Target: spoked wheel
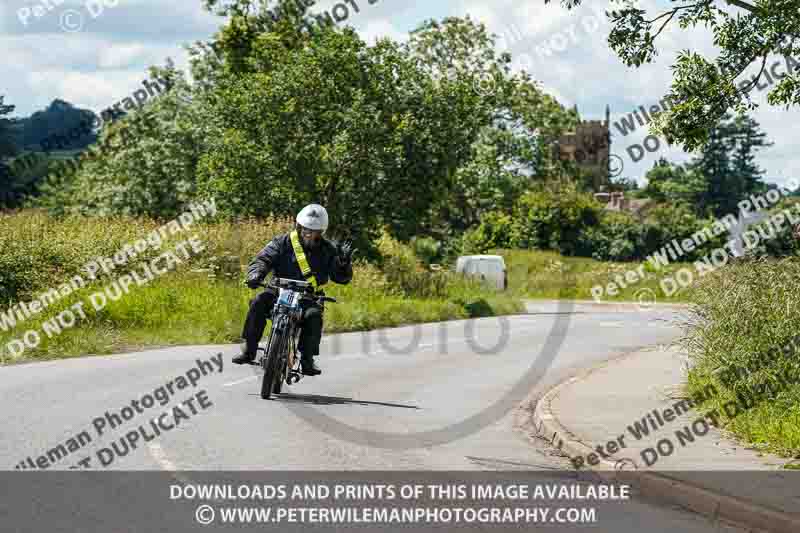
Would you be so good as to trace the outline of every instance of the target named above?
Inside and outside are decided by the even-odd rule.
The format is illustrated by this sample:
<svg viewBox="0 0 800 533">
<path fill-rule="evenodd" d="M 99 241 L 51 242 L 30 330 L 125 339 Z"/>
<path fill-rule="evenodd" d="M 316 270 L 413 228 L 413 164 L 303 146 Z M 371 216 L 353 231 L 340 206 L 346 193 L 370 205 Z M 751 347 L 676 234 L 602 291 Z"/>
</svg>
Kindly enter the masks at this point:
<svg viewBox="0 0 800 533">
<path fill-rule="evenodd" d="M 288 343 L 287 347 L 287 355 L 286 364 L 282 370 L 280 379 L 273 390 L 273 394 L 280 394 L 283 384 L 291 385 L 299 382 L 300 378 L 299 374 L 294 370 L 296 359 L 296 339 L 297 333 L 294 332 L 295 338 Z"/>
<path fill-rule="evenodd" d="M 280 394 L 281 392 L 283 383 L 286 377 L 285 374 L 285 369 L 281 369 L 281 370 L 276 377 L 273 388 L 273 394 Z"/>
<path fill-rule="evenodd" d="M 283 371 L 280 364 L 282 359 L 283 335 L 279 333 L 271 337 L 266 356 L 266 368 L 262 380 L 261 395 L 262 399 L 270 399 L 272 393 L 279 393 L 281 388 L 281 382 Z"/>
</svg>

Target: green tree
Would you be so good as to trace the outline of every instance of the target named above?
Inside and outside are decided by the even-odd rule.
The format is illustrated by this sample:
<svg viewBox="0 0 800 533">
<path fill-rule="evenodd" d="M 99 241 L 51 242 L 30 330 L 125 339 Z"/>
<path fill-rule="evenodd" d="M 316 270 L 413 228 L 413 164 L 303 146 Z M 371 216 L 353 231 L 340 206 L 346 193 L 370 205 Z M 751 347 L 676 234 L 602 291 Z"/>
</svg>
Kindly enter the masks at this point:
<svg viewBox="0 0 800 533">
<path fill-rule="evenodd" d="M 511 243 L 514 247 L 555 250 L 565 255 L 590 255 L 591 251 L 585 248 L 585 242 L 580 238 L 582 233 L 599 223 L 601 216 L 601 206 L 591 194 L 579 191 L 573 183 L 567 182 L 561 185 L 550 184 L 528 192 L 518 199 L 514 212 L 514 222 L 511 233 Z"/>
<path fill-rule="evenodd" d="M 759 124 L 753 119 L 749 117 L 737 117 L 735 121 L 736 128 L 735 132 L 736 144 L 732 158 L 732 171 L 741 178 L 744 194 L 766 191 L 766 186 L 763 181 L 764 171 L 755 162 L 755 151 L 774 145 L 774 143 L 768 142 L 766 133 L 760 130 Z"/>
<path fill-rule="evenodd" d="M 771 145 L 766 140 L 766 135 L 761 131 L 757 122 L 749 117 L 732 117 L 725 115 L 718 126 L 711 129 L 708 142 L 700 151 L 700 155 L 691 164 L 691 168 L 704 176 L 707 184 L 706 189 L 698 200 L 698 212 L 702 214 L 707 211 L 717 217 L 738 211 L 737 203 L 741 200 L 751 194 L 765 191 L 765 185 L 761 180 L 763 172 L 754 162 L 756 150 Z"/>
<path fill-rule="evenodd" d="M 512 58 L 507 54 L 495 55 L 494 37 L 487 32 L 485 26 L 467 17 L 463 18 L 449 17 L 440 22 L 428 21 L 412 32 L 410 43 L 411 51 L 431 77 L 443 84 L 450 83 L 467 89 L 463 119 L 469 127 L 453 146 L 464 163 L 456 171 L 447 194 L 439 198 L 433 219 L 435 227 L 425 228 L 446 241 L 477 225 L 488 212 L 495 210 L 510 212 L 516 199 L 535 182 L 564 174 L 562 163 L 553 157 L 553 143 L 562 133 L 575 125 L 576 117 L 543 91 L 526 71 L 513 76 L 509 67 Z"/>
<path fill-rule="evenodd" d="M 482 254 L 492 249 L 511 248 L 511 241 L 512 231 L 514 224 L 513 218 L 510 213 L 501 211 L 492 211 L 483 216 L 479 224 L 464 233 L 462 241 L 462 248 L 461 252 L 465 254 Z"/>
<path fill-rule="evenodd" d="M 631 214 L 623 212 L 603 211 L 599 217 L 598 223 L 583 228 L 577 238 L 580 244 L 578 248 L 580 255 L 589 255 L 596 260 L 607 261 L 625 261 L 641 257 L 644 226 Z"/>
<path fill-rule="evenodd" d="M 463 208 L 477 213 L 498 196 L 509 199 L 516 195 L 520 174 L 503 165 L 531 152 L 531 143 L 544 143 L 540 137 L 504 136 L 499 125 L 492 133 L 484 130 L 502 121 L 507 130 L 530 122 L 538 107 L 558 105 L 528 83 L 511 83 L 504 68 L 508 60 L 496 58 L 484 28 L 465 18 L 423 23 L 402 46 L 385 39 L 368 48 L 351 29 L 318 28 L 310 35 L 303 33 L 301 25 L 287 17 L 263 32 L 263 18 L 251 10 L 253 22 L 236 23 L 236 15 L 221 32 L 218 42 L 228 73 L 214 77 L 217 136 L 200 163 L 201 190 L 220 196 L 232 211 L 250 214 L 291 213 L 308 200 L 323 203 L 344 232 L 374 233 L 384 223 L 402 241 L 429 230 L 442 219 L 440 207 L 462 183 Z M 542 132 L 556 129 L 540 120 Z"/>
<path fill-rule="evenodd" d="M 705 177 L 697 171 L 685 166 L 670 163 L 662 157 L 645 175 L 647 183 L 644 189 L 645 196 L 651 198 L 657 202 L 666 202 L 690 206 L 694 210 L 703 211 L 703 207 L 698 207 L 708 187 Z"/>
<path fill-rule="evenodd" d="M 640 191 L 640 187 L 634 178 L 619 176 L 621 177 L 611 177 L 609 180 L 608 190 L 614 192 L 636 193 Z"/>
<path fill-rule="evenodd" d="M 450 86 L 438 86 L 411 62 L 399 45 L 385 40 L 369 49 L 353 30 L 327 30 L 311 37 L 310 46 L 290 48 L 271 34 L 258 37 L 259 46 L 254 46 L 247 65 L 264 65 L 261 71 L 232 74 L 221 81 L 213 103 L 214 117 L 210 146 L 200 159 L 198 178 L 201 191 L 217 196 L 225 212 L 258 216 L 294 213 L 303 204 L 314 201 L 324 204 L 331 214 L 331 231 L 354 232 L 374 240 L 382 223 L 388 223 L 395 233 L 407 239 L 414 235 L 433 198 L 447 189 L 446 182 L 460 162 L 457 149 L 450 150 L 463 131 L 460 121 L 446 120 L 447 114 L 458 107 L 458 96 Z M 280 27 L 275 32 L 295 30 L 291 27 Z"/>
<path fill-rule="evenodd" d="M 21 121 L 23 127 L 21 143 L 26 149 L 35 150 L 71 150 L 82 149 L 96 141 L 96 136 L 92 131 L 92 123 L 95 117 L 91 111 L 75 108 L 72 104 L 56 98 L 45 110 L 35 112 L 29 117 Z"/>
<path fill-rule="evenodd" d="M 0 95 L 0 159 L 14 156 L 17 152 L 17 148 L 14 142 L 12 124 L 13 124 L 12 120 L 4 117 L 14 111 L 15 107 L 14 105 L 8 105 L 4 104 L 5 95 Z"/>
<path fill-rule="evenodd" d="M 6 160 L 17 154 L 17 148 L 14 142 L 14 133 L 12 127 L 12 120 L 3 117 L 10 114 L 15 109 L 15 105 L 8 105 L 4 104 L 5 95 L 0 95 L 0 207 L 6 207 L 10 202 L 13 197 L 14 183 L 11 167 Z"/>
<path fill-rule="evenodd" d="M 484 27 L 469 20 L 453 19 L 422 24 L 403 45 L 385 38 L 368 47 L 351 28 L 316 27 L 310 33 L 301 22 L 299 12 L 290 10 L 276 23 L 256 1 L 238 0 L 227 2 L 207 0 L 206 7 L 228 18 L 210 42 L 197 42 L 191 48 L 192 86 L 169 65 L 154 72 L 173 81 L 172 91 L 111 125 L 76 170 L 53 175 L 46 187 L 48 208 L 99 214 L 118 213 L 167 217 L 196 196 L 216 196 L 221 213 L 230 216 L 293 215 L 304 203 L 320 202 L 331 212 L 331 235 L 353 234 L 362 250 L 375 242 L 383 227 L 403 241 L 442 225 L 454 226 L 466 212 L 469 224 L 477 222 L 486 210 L 501 207 L 509 209 L 532 177 L 547 176 L 554 164 L 549 149 L 550 141 L 570 125 L 571 118 L 555 100 L 543 93 L 527 75 L 510 76 L 507 57 L 497 57 Z M 464 200 L 455 210 L 442 209 L 454 195 Z"/>
<path fill-rule="evenodd" d="M 643 255 L 648 255 L 662 248 L 675 239 L 679 242 L 706 227 L 711 227 L 714 221 L 712 218 L 698 217 L 689 203 L 663 203 L 647 211 L 642 234 L 642 245 Z M 687 252 L 683 257 L 685 261 L 690 261 L 700 259 L 715 249 L 724 245 L 728 234 L 724 233 Z"/>
<path fill-rule="evenodd" d="M 766 186 L 762 180 L 763 172 L 755 162 L 756 151 L 771 145 L 755 120 L 748 117 L 731 117 L 726 115 L 717 127 L 712 128 L 708 140 L 696 158 L 686 165 L 674 165 L 661 158 L 645 176 L 648 183 L 643 193 L 657 201 L 675 202 L 690 206 L 699 217 L 720 216 L 738 211 L 738 202 L 751 194 L 764 192 Z"/>
<path fill-rule="evenodd" d="M 458 169 L 449 196 L 442 198 L 440 214 L 447 226 L 459 233 L 479 223 L 484 214 L 494 210 L 511 211 L 516 200 L 534 184 L 568 174 L 561 161 L 553 159 L 552 142 L 572 124 L 569 112 L 547 95 L 543 95 L 538 87 L 526 80 L 512 79 L 508 81 L 514 88 L 516 95 L 498 115 L 504 118 L 494 119 L 483 129 L 473 144 L 469 160 Z"/>
<path fill-rule="evenodd" d="M 729 122 L 724 121 L 711 130 L 707 142 L 701 150 L 700 157 L 691 165 L 704 176 L 706 183 L 705 191 L 698 200 L 698 211 L 703 212 L 707 210 L 717 211 L 721 209 L 727 209 L 731 202 L 735 205 L 742 193 L 739 181 L 731 171 L 731 154 L 733 150 L 732 137 L 734 130 Z"/>
<path fill-rule="evenodd" d="M 759 0 L 755 2 L 740 0 L 713 1 L 675 0 L 672 5 L 656 15 L 638 7 L 630 0 L 611 0 L 621 8 L 606 13 L 613 25 L 608 40 L 609 44 L 626 65 L 637 67 L 653 61 L 657 54 L 656 39 L 672 23 L 685 31 L 699 26 L 710 29 L 718 52 L 716 57 L 710 58 L 691 50 L 681 52 L 672 68 L 672 86 L 668 97 L 677 104 L 668 112 L 661 113 L 651 126 L 651 132 L 664 136 L 669 143 L 682 143 L 685 150 L 693 151 L 708 140 L 712 129 L 731 108 L 740 114 L 757 107 L 750 95 L 763 76 L 768 56 L 773 53 L 784 56 L 788 65 L 799 65 L 793 58 L 800 52 L 800 0 Z M 797 105 L 800 101 L 800 73 L 795 68 L 770 91 L 767 101 L 772 105 Z M 758 74 L 752 82 L 739 84 L 736 80 L 751 64 L 759 67 Z M 581 0 L 561 0 L 561 4 L 569 9 L 581 4 Z"/>
<path fill-rule="evenodd" d="M 143 109 L 132 112 L 108 125 L 100 134 L 98 142 L 82 153 L 55 166 L 41 187 L 42 195 L 35 204 L 48 208 L 53 214 L 78 213 L 93 215 L 127 214 L 135 216 L 146 215 L 158 218 L 172 218 L 182 211 L 187 203 L 196 198 L 196 173 L 200 155 L 205 149 L 209 122 L 213 119 L 202 112 L 208 108 L 198 103 L 188 103 L 184 99 L 190 89 L 181 75 L 169 61 L 165 68 L 154 68 L 152 74 L 172 82 L 170 91 L 158 98 L 146 103 Z"/>
<path fill-rule="evenodd" d="M 328 206 L 333 223 L 343 229 L 374 237 L 383 223 L 404 240 L 418 233 L 430 217 L 430 206 L 436 199 L 446 197 L 457 169 L 470 157 L 471 146 L 490 115 L 482 110 L 471 79 L 436 80 L 419 64 L 410 47 L 385 40 L 370 48 L 350 29 L 318 28 L 309 36 L 290 14 L 274 25 L 254 2 L 210 2 L 206 5 L 229 18 L 212 42 L 194 45 L 192 70 L 198 84 L 190 88 L 175 74 L 178 93 L 191 95 L 191 103 L 179 102 L 170 94 L 115 123 L 102 136 L 95 158 L 87 158 L 76 172 L 54 176 L 48 187 L 51 206 L 56 207 L 64 198 L 73 210 L 97 213 L 118 212 L 167 216 L 192 195 L 216 194 L 222 211 L 230 215 L 294 214 L 304 203 L 316 201 Z"/>
</svg>

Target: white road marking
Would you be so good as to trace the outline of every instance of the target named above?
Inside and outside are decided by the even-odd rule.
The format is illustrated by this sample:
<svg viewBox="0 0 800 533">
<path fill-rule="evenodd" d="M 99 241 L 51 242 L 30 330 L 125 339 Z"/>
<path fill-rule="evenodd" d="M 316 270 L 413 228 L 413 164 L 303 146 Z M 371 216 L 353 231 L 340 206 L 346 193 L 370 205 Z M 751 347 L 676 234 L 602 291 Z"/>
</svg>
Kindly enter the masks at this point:
<svg viewBox="0 0 800 533">
<path fill-rule="evenodd" d="M 178 468 L 167 456 L 161 445 L 156 442 L 147 443 L 148 450 L 153 459 L 160 465 L 162 469 L 171 472 L 173 477 L 185 484 L 190 484 L 191 480 L 180 472 Z M 354 359 L 377 355 L 386 354 L 387 352 L 382 350 L 366 353 L 355 353 L 330 357 L 330 359 Z M 223 384 L 223 387 L 233 386 L 253 380 L 260 376 L 249 376 L 245 378 Z M 446 344 L 457 343 L 462 343 L 467 341 L 466 337 L 447 338 Z M 600 322 L 599 326 L 618 327 L 624 326 L 624 322 Z M 426 343 L 417 345 L 418 348 L 426 348 L 435 346 L 437 343 Z M 323 344 L 331 340 L 330 337 L 323 340 Z M 552 418 L 552 415 L 545 415 L 545 418 Z M 523 319 L 532 317 L 513 317 Z M 647 325 L 656 325 L 649 321 Z"/>
<path fill-rule="evenodd" d="M 164 452 L 163 448 L 156 442 L 151 442 L 147 444 L 150 454 L 157 463 L 161 466 L 163 470 L 172 471 L 178 471 L 177 466 L 169 460 Z"/>
<path fill-rule="evenodd" d="M 377 350 L 366 353 L 362 352 L 357 352 L 324 357 L 327 360 L 351 360 L 384 355 L 396 356 L 396 353 L 387 352 L 386 350 Z M 223 384 L 222 387 L 229 387 L 244 383 L 259 377 L 257 376 L 249 376 L 249 377 Z M 456 337 L 447 339 L 447 345 L 467 342 L 467 337 Z M 416 346 L 416 348 L 427 348 L 436 346 L 436 343 L 423 343 Z"/>
<path fill-rule="evenodd" d="M 156 442 L 147 443 L 148 450 L 152 458 L 160 465 L 163 470 L 170 472 L 170 475 L 185 486 L 193 484 L 192 480 L 181 472 L 174 463 L 172 463 L 166 455 L 162 447 Z M 212 501 L 219 501 L 215 497 Z"/>
<path fill-rule="evenodd" d="M 222 386 L 224 387 L 236 385 L 250 380 L 256 379 L 259 376 L 250 376 L 246 378 L 245 378 L 235 381 L 223 384 Z"/>
</svg>

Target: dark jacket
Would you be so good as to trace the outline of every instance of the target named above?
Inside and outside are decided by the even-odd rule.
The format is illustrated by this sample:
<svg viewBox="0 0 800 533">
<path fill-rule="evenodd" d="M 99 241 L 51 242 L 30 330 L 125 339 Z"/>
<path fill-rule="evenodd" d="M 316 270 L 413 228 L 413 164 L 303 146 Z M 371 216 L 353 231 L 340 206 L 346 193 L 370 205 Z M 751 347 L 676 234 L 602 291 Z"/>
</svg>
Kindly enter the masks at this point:
<svg viewBox="0 0 800 533">
<path fill-rule="evenodd" d="M 299 280 L 303 279 L 302 272 L 297 262 L 291 242 L 290 234 L 287 233 L 276 237 L 265 246 L 250 263 L 248 270 L 248 275 L 258 272 L 263 280 L 271 270 L 278 277 Z M 342 264 L 339 259 L 337 247 L 330 241 L 324 238 L 316 249 L 310 251 L 304 247 L 306 257 L 319 286 L 327 283 L 329 279 L 340 284 L 346 284 L 351 281 L 353 273 L 351 264 Z"/>
</svg>

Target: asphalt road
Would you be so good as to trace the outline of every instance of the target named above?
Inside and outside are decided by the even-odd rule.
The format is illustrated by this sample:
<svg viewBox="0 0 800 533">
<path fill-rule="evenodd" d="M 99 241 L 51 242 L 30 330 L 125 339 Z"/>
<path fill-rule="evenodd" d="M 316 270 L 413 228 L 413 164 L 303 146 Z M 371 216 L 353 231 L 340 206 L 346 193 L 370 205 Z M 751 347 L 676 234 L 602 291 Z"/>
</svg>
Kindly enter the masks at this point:
<svg viewBox="0 0 800 533">
<path fill-rule="evenodd" d="M 82 464 L 94 470 L 224 471 L 233 470 L 279 470 L 562 471 L 570 466 L 543 443 L 537 446 L 518 426 L 525 413 L 518 407 L 580 368 L 632 350 L 669 343 L 681 333 L 674 323 L 679 311 L 662 308 L 646 310 L 590 305 L 543 302 L 529 304 L 528 314 L 398 328 L 364 334 L 356 333 L 324 336 L 321 359 L 322 376 L 305 378 L 272 401 L 260 400 L 258 367 L 233 365 L 230 361 L 239 346 L 199 346 L 171 348 L 109 357 L 92 357 L 10 366 L 0 370 L 0 463 L 7 470 L 39 460 L 52 471 Z M 606 518 L 607 531 L 638 531 L 644 520 L 652 531 L 714 531 L 704 518 L 680 511 L 631 501 L 624 512 Z M 144 426 L 134 450 L 126 447 L 125 435 Z M 47 459 L 47 454 L 61 443 L 68 454 Z M 161 406 L 155 392 L 162 385 L 169 396 Z M 110 424 L 116 414 L 131 418 L 113 429 Z M 141 401 L 138 414 L 131 406 L 131 400 Z M 196 386 L 188 385 L 179 376 L 194 379 Z"/>
</svg>

